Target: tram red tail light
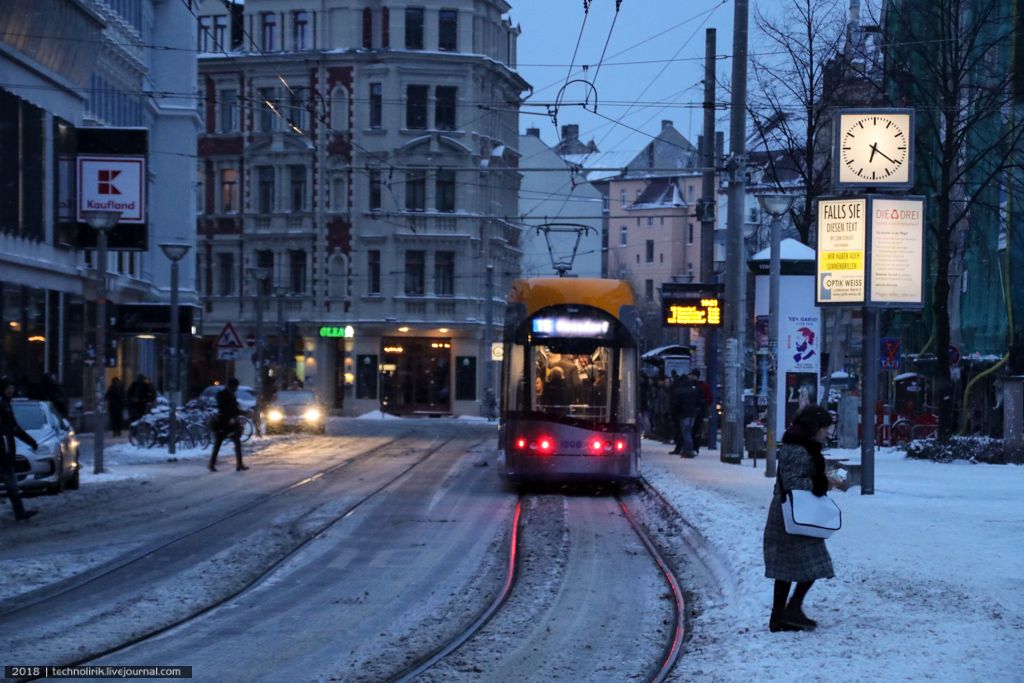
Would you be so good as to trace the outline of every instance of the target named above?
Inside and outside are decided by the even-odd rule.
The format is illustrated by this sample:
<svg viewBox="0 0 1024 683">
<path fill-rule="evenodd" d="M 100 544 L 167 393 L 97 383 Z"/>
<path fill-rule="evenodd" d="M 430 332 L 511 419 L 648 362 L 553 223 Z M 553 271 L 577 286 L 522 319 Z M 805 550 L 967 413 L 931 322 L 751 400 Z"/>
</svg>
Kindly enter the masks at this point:
<svg viewBox="0 0 1024 683">
<path fill-rule="evenodd" d="M 549 437 L 540 437 L 537 442 L 537 446 L 540 451 L 544 453 L 549 453 L 553 450 L 554 446 L 554 441 Z"/>
<path fill-rule="evenodd" d="M 515 442 L 515 446 L 517 450 L 524 450 L 527 446 L 527 440 L 524 438 L 518 438 Z"/>
<path fill-rule="evenodd" d="M 598 454 L 604 452 L 608 446 L 607 443 L 599 439 L 592 439 L 589 444 L 590 448 L 593 453 Z"/>
<path fill-rule="evenodd" d="M 615 441 L 615 451 L 624 451 L 626 447 L 626 442 L 620 439 Z"/>
</svg>

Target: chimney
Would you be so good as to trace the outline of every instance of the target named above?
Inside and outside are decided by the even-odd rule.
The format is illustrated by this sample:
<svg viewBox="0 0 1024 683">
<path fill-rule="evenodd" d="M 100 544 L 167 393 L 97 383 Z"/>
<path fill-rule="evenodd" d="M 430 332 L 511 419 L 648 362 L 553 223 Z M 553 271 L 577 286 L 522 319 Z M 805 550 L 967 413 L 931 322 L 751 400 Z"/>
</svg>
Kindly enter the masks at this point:
<svg viewBox="0 0 1024 683">
<path fill-rule="evenodd" d="M 526 136 L 530 136 L 540 138 L 540 129 L 536 127 L 531 127 L 526 129 Z"/>
<path fill-rule="evenodd" d="M 673 121 L 669 120 L 662 120 L 661 122 L 661 126 L 662 130 L 673 125 Z"/>
<path fill-rule="evenodd" d="M 578 131 L 579 127 L 578 124 L 568 124 L 561 127 L 562 141 L 570 141 L 578 139 Z"/>
</svg>

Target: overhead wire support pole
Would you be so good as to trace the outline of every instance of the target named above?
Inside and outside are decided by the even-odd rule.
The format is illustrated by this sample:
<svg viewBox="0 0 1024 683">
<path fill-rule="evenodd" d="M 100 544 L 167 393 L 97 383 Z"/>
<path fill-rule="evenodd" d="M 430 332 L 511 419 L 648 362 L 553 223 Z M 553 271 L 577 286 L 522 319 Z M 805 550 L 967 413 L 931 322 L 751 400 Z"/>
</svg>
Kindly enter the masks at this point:
<svg viewBox="0 0 1024 683">
<path fill-rule="evenodd" d="M 716 79 L 715 69 L 716 29 L 706 29 L 704 91 L 704 113 L 700 163 L 703 169 L 702 174 L 701 204 L 700 263 L 701 281 L 706 284 L 717 281 L 714 266 L 714 249 L 716 214 L 715 163 L 714 149 L 715 139 L 715 101 Z M 719 396 L 717 385 L 719 375 L 717 346 L 719 342 L 718 330 L 710 328 L 705 339 L 706 369 L 707 381 L 711 390 L 711 402 L 708 425 L 708 447 L 717 448 L 718 417 L 716 407 Z"/>
<path fill-rule="evenodd" d="M 746 154 L 745 150 L 747 87 L 748 0 L 735 0 L 734 17 L 728 201 L 728 240 L 726 298 L 730 312 L 725 354 L 726 389 L 725 426 L 721 459 L 726 462 L 739 463 L 743 456 L 744 405 L 743 398 L 745 379 L 746 322 L 745 271 L 746 259 L 743 228 L 746 187 Z"/>
</svg>

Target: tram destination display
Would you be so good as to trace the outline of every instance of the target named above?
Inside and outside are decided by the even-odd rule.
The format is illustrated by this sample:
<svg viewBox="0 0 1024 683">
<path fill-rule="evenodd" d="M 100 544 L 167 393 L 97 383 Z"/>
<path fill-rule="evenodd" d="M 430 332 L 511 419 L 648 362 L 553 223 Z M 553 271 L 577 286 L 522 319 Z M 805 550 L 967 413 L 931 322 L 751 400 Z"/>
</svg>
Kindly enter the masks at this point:
<svg viewBox="0 0 1024 683">
<path fill-rule="evenodd" d="M 722 323 L 722 311 L 721 300 L 717 297 L 671 297 L 662 299 L 662 326 L 667 327 L 681 326 L 700 327 L 719 327 Z"/>
</svg>

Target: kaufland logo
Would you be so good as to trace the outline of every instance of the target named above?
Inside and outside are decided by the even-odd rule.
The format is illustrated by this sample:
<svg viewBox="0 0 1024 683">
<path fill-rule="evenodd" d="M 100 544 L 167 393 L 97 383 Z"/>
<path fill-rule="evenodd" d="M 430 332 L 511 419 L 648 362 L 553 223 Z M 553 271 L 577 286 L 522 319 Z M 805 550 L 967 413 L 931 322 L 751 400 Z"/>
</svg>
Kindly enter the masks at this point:
<svg viewBox="0 0 1024 683">
<path fill-rule="evenodd" d="M 81 222 L 81 211 L 98 210 L 121 211 L 120 223 L 143 223 L 145 219 L 144 199 L 145 157 L 78 156 L 79 218 Z"/>
</svg>

